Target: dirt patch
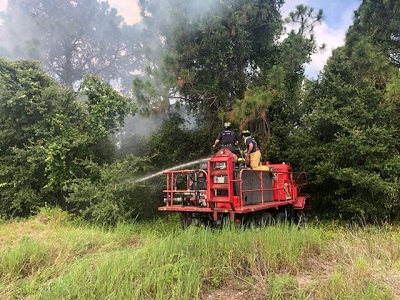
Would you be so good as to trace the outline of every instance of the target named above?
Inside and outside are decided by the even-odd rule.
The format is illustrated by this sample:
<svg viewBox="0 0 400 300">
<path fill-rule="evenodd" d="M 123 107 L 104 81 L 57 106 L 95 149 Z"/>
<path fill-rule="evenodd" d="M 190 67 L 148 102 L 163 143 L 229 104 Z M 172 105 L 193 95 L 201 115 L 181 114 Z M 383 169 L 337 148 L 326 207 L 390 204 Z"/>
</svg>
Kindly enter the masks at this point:
<svg viewBox="0 0 400 300">
<path fill-rule="evenodd" d="M 203 300 L 244 300 L 242 299 L 251 300 L 261 300 L 266 298 L 265 293 L 261 289 L 245 284 L 240 284 L 232 282 L 225 283 L 224 285 L 213 290 L 204 292 L 201 298 Z"/>
</svg>

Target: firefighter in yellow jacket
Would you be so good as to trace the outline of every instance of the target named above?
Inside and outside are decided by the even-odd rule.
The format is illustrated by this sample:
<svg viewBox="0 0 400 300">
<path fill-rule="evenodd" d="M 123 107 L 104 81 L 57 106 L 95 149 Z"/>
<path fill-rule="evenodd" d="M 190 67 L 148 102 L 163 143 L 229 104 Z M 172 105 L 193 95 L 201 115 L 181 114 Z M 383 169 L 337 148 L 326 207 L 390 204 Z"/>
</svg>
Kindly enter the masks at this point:
<svg viewBox="0 0 400 300">
<path fill-rule="evenodd" d="M 251 137 L 251 133 L 247 130 L 242 130 L 241 135 L 246 146 L 246 148 L 244 151 L 246 158 L 246 164 L 252 168 L 253 170 L 261 165 L 261 153 L 259 149 L 255 140 Z"/>
</svg>

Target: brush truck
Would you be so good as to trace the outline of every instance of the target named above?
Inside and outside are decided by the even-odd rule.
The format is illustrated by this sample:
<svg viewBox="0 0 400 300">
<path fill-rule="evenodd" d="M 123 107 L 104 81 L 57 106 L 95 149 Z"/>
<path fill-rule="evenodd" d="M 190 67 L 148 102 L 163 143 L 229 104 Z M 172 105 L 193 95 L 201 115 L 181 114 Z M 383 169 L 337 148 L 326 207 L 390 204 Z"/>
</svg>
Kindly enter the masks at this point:
<svg viewBox="0 0 400 300">
<path fill-rule="evenodd" d="M 220 226 L 227 220 L 236 224 L 260 226 L 289 222 L 299 224 L 305 223 L 306 212 L 310 207 L 310 195 L 301 192 L 301 188 L 306 182 L 306 173 L 301 173 L 294 181 L 292 168 L 288 163 L 273 164 L 267 163 L 254 170 L 234 162 L 234 155 L 229 149 L 221 148 L 207 161 L 200 163 L 200 168 L 193 170 L 169 170 L 164 172 L 166 179 L 166 187 L 164 191 L 164 206 L 158 207 L 159 211 L 179 213 L 183 227 L 204 225 L 209 226 Z"/>
</svg>

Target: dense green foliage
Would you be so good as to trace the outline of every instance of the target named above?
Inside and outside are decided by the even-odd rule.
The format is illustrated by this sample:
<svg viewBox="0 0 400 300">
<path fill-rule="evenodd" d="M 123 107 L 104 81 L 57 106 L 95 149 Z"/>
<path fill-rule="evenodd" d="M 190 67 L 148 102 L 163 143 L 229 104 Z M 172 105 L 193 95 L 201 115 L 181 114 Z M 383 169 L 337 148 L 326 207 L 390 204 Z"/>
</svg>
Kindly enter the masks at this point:
<svg viewBox="0 0 400 300">
<path fill-rule="evenodd" d="M 382 92 L 373 85 L 363 83 L 358 81 L 353 71 L 352 59 L 345 56 L 342 49 L 338 49 L 327 65 L 323 77 L 315 86 L 308 99 L 312 108 L 309 113 L 304 119 L 304 127 L 297 130 L 297 140 L 307 152 L 296 150 L 291 155 L 300 157 L 303 166 L 307 167 L 312 178 L 312 185 L 315 189 L 315 198 L 327 214 L 336 214 L 361 215 L 367 217 L 378 218 L 389 217 L 393 207 L 398 201 L 398 175 L 400 171 L 398 143 L 390 114 L 382 105 Z"/>
<path fill-rule="evenodd" d="M 391 46 L 397 43 L 381 43 L 381 39 L 396 39 L 397 31 L 386 32 L 386 36 L 374 37 L 376 30 L 370 31 L 373 26 L 378 26 L 376 18 L 372 24 L 365 19 L 371 13 L 371 6 L 377 5 L 381 9 L 392 7 L 396 1 L 364 1 L 360 8 L 354 27 L 349 32 L 345 46 L 335 50 L 318 80 L 308 86 L 304 104 L 306 112 L 303 117 L 301 126 L 297 128 L 291 140 L 299 148 L 290 150 L 291 161 L 298 162 L 300 166 L 307 169 L 310 175 L 311 189 L 317 208 L 332 216 L 360 216 L 368 220 L 399 217 L 400 196 L 399 191 L 400 160 L 399 127 L 397 120 L 399 95 L 394 86 L 398 81 L 398 71 L 393 60 L 395 51 Z M 385 17 L 379 23 L 384 24 L 392 24 L 397 18 L 388 11 L 388 16 L 381 11 L 373 11 L 374 18 Z"/>
<path fill-rule="evenodd" d="M 163 185 L 158 179 L 151 181 L 152 188 L 142 183 L 136 183 L 135 180 L 140 179 L 137 174 L 143 173 L 150 170 L 148 165 L 148 161 L 142 158 L 140 159 L 133 156 L 127 156 L 124 160 L 118 161 L 101 169 L 99 180 L 94 181 L 89 178 L 74 180 L 68 185 L 69 195 L 67 202 L 72 206 L 71 211 L 84 218 L 103 225 L 114 225 L 121 222 L 138 218 L 143 219 L 147 219 L 156 215 L 158 206 L 162 205 L 162 193 Z"/>
<path fill-rule="evenodd" d="M 398 17 L 398 14 L 400 10 L 400 2 L 393 0 L 381 1 L 364 0 L 358 11 L 355 12 L 355 17 L 353 26 L 349 30 L 347 35 L 346 44 L 348 49 L 351 49 L 353 43 L 355 43 L 361 38 L 365 38 L 370 42 L 380 48 L 391 63 L 398 67 L 400 66 L 400 38 L 400 21 Z"/>
<path fill-rule="evenodd" d="M 34 63 L 27 61 L 10 62 L 0 59 L 0 66 L 0 125 L 0 134 L 2 138 L 0 142 L 1 163 L 0 168 L 0 213 L 4 216 L 27 216 L 45 204 L 65 206 L 65 188 L 69 181 L 81 179 L 95 179 L 99 177 L 99 167 L 112 159 L 114 151 L 107 134 L 123 121 L 124 117 L 135 110 L 128 100 L 121 96 L 104 83 L 93 77 L 88 77 L 82 82 L 80 95 L 57 85 Z"/>
</svg>

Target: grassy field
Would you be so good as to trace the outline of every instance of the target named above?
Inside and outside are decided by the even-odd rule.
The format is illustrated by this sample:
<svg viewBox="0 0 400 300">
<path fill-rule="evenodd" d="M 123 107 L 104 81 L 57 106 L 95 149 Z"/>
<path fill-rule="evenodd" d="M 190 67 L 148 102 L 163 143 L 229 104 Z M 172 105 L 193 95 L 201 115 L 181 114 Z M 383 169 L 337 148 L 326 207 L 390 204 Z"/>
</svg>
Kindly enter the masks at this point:
<svg viewBox="0 0 400 300">
<path fill-rule="evenodd" d="M 332 224 L 309 224 L 300 230 L 289 226 L 248 229 L 225 228 L 221 230 L 194 228 L 182 230 L 177 219 L 173 218 L 146 223 L 124 224 L 112 229 L 103 229 L 80 224 L 70 220 L 67 215 L 57 210 L 44 211 L 33 219 L 0 224 L 0 299 L 183 299 L 380 299 L 400 299 L 400 228 L 386 225 L 370 227 L 349 227 Z"/>
</svg>

